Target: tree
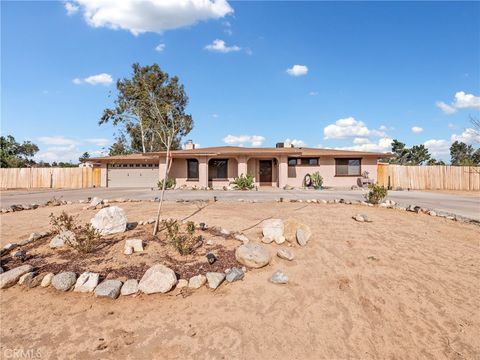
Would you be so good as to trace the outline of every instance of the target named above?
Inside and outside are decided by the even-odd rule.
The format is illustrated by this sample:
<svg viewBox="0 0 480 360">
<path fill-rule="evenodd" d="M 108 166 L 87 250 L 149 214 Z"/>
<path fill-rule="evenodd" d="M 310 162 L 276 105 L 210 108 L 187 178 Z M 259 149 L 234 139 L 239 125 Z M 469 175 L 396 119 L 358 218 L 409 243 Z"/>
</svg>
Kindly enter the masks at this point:
<svg viewBox="0 0 480 360">
<path fill-rule="evenodd" d="M 410 153 L 408 148 L 406 148 L 405 144 L 395 139 L 392 142 L 392 151 L 395 155 L 395 157 L 390 160 L 391 163 L 398 164 L 402 165 L 408 162 L 409 156 Z"/>
<path fill-rule="evenodd" d="M 410 151 L 409 161 L 409 165 L 421 165 L 425 162 L 429 160 L 431 156 L 429 153 L 428 149 L 422 144 L 423 145 L 416 145 L 411 148 Z"/>
<path fill-rule="evenodd" d="M 90 158 L 90 154 L 88 152 L 84 152 L 80 158 L 79 157 L 79 162 L 82 162 Z"/>
<path fill-rule="evenodd" d="M 187 104 L 188 100 L 182 86 L 178 84 L 178 78 L 174 77 L 170 78 L 166 72 L 163 72 L 157 64 L 142 67 L 137 63 L 132 65 L 133 74 L 130 79 L 123 79 L 117 81 L 118 96 L 115 102 L 115 108 L 106 108 L 98 124 L 104 124 L 111 121 L 115 126 L 119 125 L 123 125 L 125 131 L 130 138 L 130 146 L 133 151 L 148 152 L 166 150 L 165 145 L 158 136 L 157 125 L 157 120 L 149 107 L 151 106 L 150 96 L 149 92 L 154 91 L 163 98 L 163 101 L 171 104 L 172 108 L 176 108 L 184 110 L 182 103 Z M 179 148 L 181 142 L 181 138 L 191 130 L 193 124 L 191 120 L 190 122 L 184 124 L 184 129 L 180 129 L 176 137 L 172 141 L 172 148 Z M 175 94 L 175 89 L 182 90 Z"/>
<path fill-rule="evenodd" d="M 452 165 L 461 166 L 475 166 L 480 164 L 480 149 L 474 150 L 473 145 L 468 145 L 463 142 L 456 141 L 450 146 L 451 163 Z"/>
<path fill-rule="evenodd" d="M 116 142 L 111 145 L 109 149 L 109 156 L 122 155 L 130 154 L 131 150 L 127 143 L 125 136 L 126 135 L 120 134 L 122 135 L 118 136 Z"/>
<path fill-rule="evenodd" d="M 13 136 L 9 135 L 5 137 L 3 136 L 0 137 L 0 164 L 2 168 L 21 167 L 30 166 L 35 163 L 31 158 L 36 154 L 39 150 L 38 146 L 29 141 L 25 141 L 21 144 L 17 142 Z"/>
<path fill-rule="evenodd" d="M 432 166 L 437 165 L 445 165 L 445 162 L 441 160 L 437 160 L 433 158 L 432 158 L 427 161 L 426 165 Z"/>
<path fill-rule="evenodd" d="M 402 165 L 421 165 L 428 161 L 431 156 L 427 148 L 423 145 L 416 145 L 411 148 L 407 148 L 405 144 L 395 139 L 392 142 L 392 151 L 395 155 L 395 157 L 389 160 L 390 163 Z"/>
</svg>

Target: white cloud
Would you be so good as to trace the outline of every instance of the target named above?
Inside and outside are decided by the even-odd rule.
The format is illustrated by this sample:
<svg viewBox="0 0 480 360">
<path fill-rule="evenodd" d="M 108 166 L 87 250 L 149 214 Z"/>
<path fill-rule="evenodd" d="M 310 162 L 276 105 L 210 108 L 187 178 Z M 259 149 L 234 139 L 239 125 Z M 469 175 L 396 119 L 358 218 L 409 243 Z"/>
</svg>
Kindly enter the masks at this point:
<svg viewBox="0 0 480 360">
<path fill-rule="evenodd" d="M 371 142 L 368 138 L 355 138 L 354 137 L 353 142 L 355 145 L 367 144 Z"/>
<path fill-rule="evenodd" d="M 353 117 L 346 118 L 337 120 L 334 124 L 327 125 L 324 129 L 324 139 L 343 139 L 351 137 L 364 138 L 373 136 L 378 137 L 385 137 L 386 135 L 384 131 L 378 130 L 373 129 L 373 130 L 368 129 L 364 122 L 358 121 Z"/>
<path fill-rule="evenodd" d="M 294 76 L 299 76 L 306 75 L 308 72 L 308 67 L 304 65 L 293 65 L 292 67 L 287 69 L 286 71 L 289 75 Z"/>
<path fill-rule="evenodd" d="M 79 144 L 79 141 L 69 138 L 62 136 L 42 136 L 44 137 L 39 137 L 38 140 L 39 142 L 48 145 L 75 145 Z"/>
<path fill-rule="evenodd" d="M 240 47 L 235 45 L 231 46 L 227 46 L 225 42 L 226 41 L 224 41 L 220 39 L 216 39 L 210 44 L 205 46 L 205 49 L 210 51 L 223 53 L 236 52 L 241 50 L 241 48 Z"/>
<path fill-rule="evenodd" d="M 414 126 L 411 129 L 411 131 L 414 133 L 419 133 L 423 132 L 424 129 L 422 127 Z"/>
<path fill-rule="evenodd" d="M 424 142 L 424 146 L 428 148 L 429 152 L 434 156 L 432 157 L 440 157 L 440 158 L 444 157 L 449 154 L 449 149 L 451 144 L 449 141 L 442 139 L 431 139 Z"/>
<path fill-rule="evenodd" d="M 175 0 L 171 1 L 165 0 L 116 0 L 75 0 L 75 5 L 79 7 L 87 24 L 93 27 L 105 27 L 113 29 L 122 29 L 127 30 L 136 35 L 147 32 L 158 32 L 193 25 L 201 21 L 222 18 L 229 14 L 233 13 L 233 10 L 226 0 Z"/>
<path fill-rule="evenodd" d="M 458 135 L 454 134 L 451 137 L 451 141 L 452 143 L 456 141 L 463 142 L 467 144 L 476 144 L 480 143 L 480 134 L 475 129 L 471 128 L 468 128 L 464 130 L 462 134 Z"/>
<path fill-rule="evenodd" d="M 472 94 L 468 94 L 463 91 L 455 92 L 454 101 L 450 105 L 445 103 L 446 102 L 438 101 L 436 102 L 436 106 L 440 108 L 443 112 L 447 114 L 451 114 L 455 112 L 459 109 L 471 108 L 474 109 L 480 109 L 480 97 L 476 96 Z"/>
<path fill-rule="evenodd" d="M 378 142 L 372 142 L 367 139 L 361 140 L 357 138 L 357 142 L 354 146 L 340 147 L 335 147 L 335 149 L 344 150 L 362 151 L 371 152 L 387 152 L 391 151 L 391 144 L 394 139 L 387 137 L 383 137 L 378 140 Z M 355 138 L 354 141 L 355 144 Z"/>
<path fill-rule="evenodd" d="M 67 12 L 68 17 L 69 16 L 71 16 L 78 12 L 79 8 L 78 6 L 70 2 L 66 2 L 64 5 L 65 8 Z"/>
<path fill-rule="evenodd" d="M 249 143 L 251 147 L 252 146 L 257 147 L 262 145 L 265 140 L 266 139 L 262 136 L 256 135 L 241 135 L 237 136 L 231 135 L 227 135 L 223 140 L 226 144 L 230 145 L 243 146 Z"/>
<path fill-rule="evenodd" d="M 219 118 L 219 115 L 216 113 L 215 113 L 211 115 L 213 116 L 211 117 L 215 118 Z"/>
<path fill-rule="evenodd" d="M 111 142 L 109 139 L 103 138 L 91 138 L 89 139 L 85 139 L 86 142 L 89 143 L 99 146 L 105 146 Z"/>
<path fill-rule="evenodd" d="M 311 96 L 315 96 L 319 95 L 319 93 L 315 91 L 310 91 L 309 94 Z"/>
<path fill-rule="evenodd" d="M 67 146 L 62 146 L 48 147 L 44 150 L 39 151 L 33 158 L 38 161 L 41 160 L 48 162 L 77 162 L 79 157 L 83 154 L 76 145 L 72 144 Z"/>
<path fill-rule="evenodd" d="M 158 44 L 155 48 L 155 51 L 159 52 L 163 52 L 166 46 L 164 43 L 162 43 Z"/>
<path fill-rule="evenodd" d="M 93 75 L 82 79 L 78 78 L 73 79 L 72 82 L 77 85 L 84 84 L 82 83 L 87 83 L 91 85 L 95 85 L 99 84 L 103 85 L 107 85 L 112 84 L 113 80 L 111 75 L 106 73 L 100 73 L 102 74 Z"/>
<path fill-rule="evenodd" d="M 284 145 L 285 147 L 289 147 L 292 145 L 297 148 L 302 147 L 306 147 L 306 143 L 303 140 L 295 139 L 292 140 L 288 138 L 284 140 Z"/>
</svg>

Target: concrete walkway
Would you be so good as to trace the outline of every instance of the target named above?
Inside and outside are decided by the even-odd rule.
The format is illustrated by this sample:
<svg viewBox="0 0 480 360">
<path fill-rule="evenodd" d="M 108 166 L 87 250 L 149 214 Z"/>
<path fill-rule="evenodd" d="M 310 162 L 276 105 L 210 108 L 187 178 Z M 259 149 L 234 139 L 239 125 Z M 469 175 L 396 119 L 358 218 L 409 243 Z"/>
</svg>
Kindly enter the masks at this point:
<svg viewBox="0 0 480 360">
<path fill-rule="evenodd" d="M 216 190 L 212 191 L 190 190 L 170 190 L 166 192 L 166 201 L 191 200 L 209 200 L 216 196 L 218 201 L 237 201 L 241 199 L 249 201 L 255 200 L 261 202 L 275 201 L 281 198 L 288 199 L 321 199 L 330 200 L 342 198 L 346 200 L 363 200 L 364 190 L 343 190 L 331 189 L 318 191 L 314 190 L 284 190 L 271 188 L 254 191 L 228 191 Z M 14 204 L 21 204 L 44 203 L 54 197 L 69 201 L 76 201 L 90 197 L 96 196 L 106 199 L 124 198 L 129 199 L 149 200 L 159 196 L 159 190 L 131 188 L 91 188 L 93 189 L 36 190 L 2 191 L 0 197 L 0 208 L 5 208 Z M 469 194 L 457 194 L 417 191 L 389 191 L 388 198 L 403 206 L 412 204 L 442 212 L 453 214 L 480 221 L 480 196 Z"/>
</svg>

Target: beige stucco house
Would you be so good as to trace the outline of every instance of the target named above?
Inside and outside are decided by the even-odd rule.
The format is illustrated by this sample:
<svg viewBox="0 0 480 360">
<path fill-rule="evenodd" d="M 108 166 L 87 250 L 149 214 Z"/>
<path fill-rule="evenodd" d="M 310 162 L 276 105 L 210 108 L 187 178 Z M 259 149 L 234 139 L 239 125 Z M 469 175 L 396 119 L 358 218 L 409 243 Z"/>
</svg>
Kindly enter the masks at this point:
<svg viewBox="0 0 480 360">
<path fill-rule="evenodd" d="M 305 176 L 318 171 L 323 178 L 325 187 L 348 187 L 358 184 L 358 180 L 366 170 L 371 181 L 376 181 L 378 159 L 388 157 L 390 154 L 327 149 L 283 147 L 281 143 L 274 148 L 256 148 L 225 146 L 196 149 L 190 140 L 184 150 L 172 151 L 172 165 L 168 176 L 175 179 L 177 187 L 222 188 L 228 185 L 238 176 L 242 174 L 254 175 L 256 186 L 283 187 L 287 185 L 298 188 L 304 185 Z M 159 180 L 163 178 L 166 164 L 166 152 L 157 152 L 153 153 L 136 154 L 88 159 L 100 164 L 102 176 L 102 186 L 111 187 L 156 187 Z"/>
</svg>

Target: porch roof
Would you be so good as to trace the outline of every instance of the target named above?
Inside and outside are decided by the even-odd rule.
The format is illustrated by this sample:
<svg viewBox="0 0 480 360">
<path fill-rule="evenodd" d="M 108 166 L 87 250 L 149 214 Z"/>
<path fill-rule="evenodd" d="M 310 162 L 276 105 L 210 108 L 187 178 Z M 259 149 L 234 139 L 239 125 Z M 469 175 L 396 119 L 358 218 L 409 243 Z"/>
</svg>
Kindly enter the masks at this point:
<svg viewBox="0 0 480 360">
<path fill-rule="evenodd" d="M 392 153 L 370 152 L 346 150 L 311 148 L 254 148 L 248 147 L 220 146 L 186 150 L 172 150 L 172 158 L 186 158 L 194 156 L 282 156 L 280 155 L 298 157 L 307 156 L 312 157 L 327 156 L 350 157 L 362 157 L 367 156 L 379 158 L 392 157 Z M 87 161 L 107 162 L 130 161 L 146 161 L 150 162 L 158 160 L 158 157 L 165 156 L 166 152 L 163 151 L 159 152 L 154 152 L 112 156 L 91 158 Z"/>
</svg>

